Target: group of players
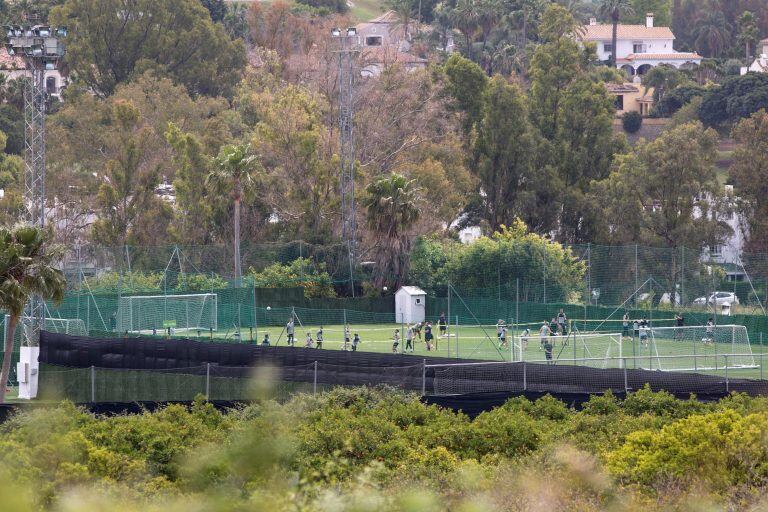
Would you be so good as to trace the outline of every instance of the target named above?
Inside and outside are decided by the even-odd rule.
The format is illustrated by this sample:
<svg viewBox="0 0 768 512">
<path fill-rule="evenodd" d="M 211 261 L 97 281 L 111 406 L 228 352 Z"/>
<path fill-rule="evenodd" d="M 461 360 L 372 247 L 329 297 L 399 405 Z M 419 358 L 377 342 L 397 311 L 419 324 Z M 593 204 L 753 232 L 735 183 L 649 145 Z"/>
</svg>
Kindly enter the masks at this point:
<svg viewBox="0 0 768 512">
<path fill-rule="evenodd" d="M 424 334 L 423 340 L 426 344 L 427 351 L 437 350 L 438 343 L 432 331 L 432 322 L 418 322 L 410 325 L 405 330 L 405 343 L 404 352 L 414 352 L 414 341 L 417 339 L 422 342 L 422 330 Z M 351 336 L 349 326 L 344 326 L 344 342 L 341 349 L 345 351 L 350 350 L 354 352 L 362 342 L 358 332 Z M 311 331 L 307 332 L 304 344 L 304 348 L 312 348 L 323 349 L 324 331 L 321 325 L 313 340 Z M 287 345 L 292 347 L 296 346 L 295 326 L 294 319 L 290 317 L 285 327 Z M 441 338 L 447 336 L 447 321 L 443 312 L 437 322 Z M 393 342 L 392 353 L 398 353 L 401 339 L 400 329 L 395 329 L 392 338 Z M 265 333 L 261 345 L 266 347 L 271 346 L 269 333 Z"/>
</svg>

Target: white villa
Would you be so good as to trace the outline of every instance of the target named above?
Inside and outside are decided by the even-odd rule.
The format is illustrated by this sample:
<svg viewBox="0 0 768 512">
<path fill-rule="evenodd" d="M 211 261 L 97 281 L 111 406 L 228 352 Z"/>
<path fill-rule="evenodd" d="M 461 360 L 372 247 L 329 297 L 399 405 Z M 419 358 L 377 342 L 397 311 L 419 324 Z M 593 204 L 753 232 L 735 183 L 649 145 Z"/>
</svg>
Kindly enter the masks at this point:
<svg viewBox="0 0 768 512">
<path fill-rule="evenodd" d="M 702 57 L 695 53 L 678 52 L 674 50 L 673 43 L 676 38 L 669 27 L 654 27 L 654 14 L 648 12 L 645 25 L 618 25 L 617 36 L 616 61 L 617 68 L 624 70 L 630 78 L 644 75 L 650 68 L 663 64 L 670 65 L 679 68 L 684 66 L 697 65 L 701 63 Z M 589 25 L 584 26 L 581 37 L 582 41 L 596 42 L 598 58 L 602 61 L 608 61 L 614 51 L 612 47 L 612 24 L 598 24 L 595 18 L 591 18 Z"/>
<path fill-rule="evenodd" d="M 749 72 L 768 73 L 768 37 L 759 43 L 757 47 L 758 51 L 758 56 L 750 66 L 741 68 L 741 75 L 744 75 Z"/>
</svg>

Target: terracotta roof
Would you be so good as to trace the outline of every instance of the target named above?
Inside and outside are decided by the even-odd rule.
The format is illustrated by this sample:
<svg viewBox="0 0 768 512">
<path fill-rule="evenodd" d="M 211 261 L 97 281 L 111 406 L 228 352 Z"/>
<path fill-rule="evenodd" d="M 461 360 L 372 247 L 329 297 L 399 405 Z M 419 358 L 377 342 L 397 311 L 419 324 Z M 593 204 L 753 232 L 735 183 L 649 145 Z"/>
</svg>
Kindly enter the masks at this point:
<svg viewBox="0 0 768 512">
<path fill-rule="evenodd" d="M 15 69 L 25 69 L 25 65 L 23 60 L 19 55 L 13 56 L 9 55 L 6 48 L 2 48 L 0 51 L 0 69 L 6 70 Z"/>
<path fill-rule="evenodd" d="M 696 53 L 676 52 L 672 53 L 646 53 L 630 54 L 623 58 L 617 60 L 620 62 L 624 61 L 647 60 L 698 60 L 703 58 Z"/>
<path fill-rule="evenodd" d="M 606 83 L 605 85 L 609 93 L 616 93 L 614 94 L 623 93 L 634 93 L 639 92 L 639 88 L 631 84 L 624 84 Z"/>
<path fill-rule="evenodd" d="M 647 40 L 651 39 L 668 40 L 675 40 L 674 35 L 669 27 L 648 27 L 645 25 L 627 25 L 619 24 L 617 28 L 617 38 L 620 40 L 626 39 Z M 588 40 L 592 41 L 599 40 L 604 40 L 608 41 L 612 39 L 612 25 L 608 24 L 599 24 L 595 25 L 587 25 L 583 26 L 583 32 L 580 36 L 582 40 Z"/>
<path fill-rule="evenodd" d="M 761 40 L 759 44 L 764 45 L 768 45 L 768 38 Z"/>
</svg>

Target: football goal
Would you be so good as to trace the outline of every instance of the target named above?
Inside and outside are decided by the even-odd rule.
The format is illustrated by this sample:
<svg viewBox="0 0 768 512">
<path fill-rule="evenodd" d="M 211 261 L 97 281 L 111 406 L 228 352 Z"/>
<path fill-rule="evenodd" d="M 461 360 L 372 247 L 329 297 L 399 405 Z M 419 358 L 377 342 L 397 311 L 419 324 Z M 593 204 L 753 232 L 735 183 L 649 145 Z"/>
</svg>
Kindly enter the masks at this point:
<svg viewBox="0 0 768 512">
<path fill-rule="evenodd" d="M 515 360 L 519 362 L 525 361 L 534 362 L 550 362 L 554 364 L 574 364 L 599 368 L 617 368 L 622 367 L 624 354 L 622 344 L 622 337 L 620 333 L 582 333 L 578 331 L 572 331 L 566 336 L 548 336 L 540 337 L 539 335 L 515 336 L 514 341 Z"/>
<path fill-rule="evenodd" d="M 161 331 L 168 328 L 176 330 L 193 330 L 197 329 L 210 330 L 217 330 L 217 294 L 209 293 L 202 294 L 141 296 L 124 296 L 119 298 L 117 313 L 117 332 L 138 332 Z"/>
<path fill-rule="evenodd" d="M 647 328 L 648 334 L 643 347 L 649 354 L 647 361 L 641 358 L 639 367 L 656 370 L 673 371 L 704 371 L 728 369 L 749 369 L 757 367 L 746 327 L 738 325 L 718 325 L 716 326 L 655 327 Z"/>
<path fill-rule="evenodd" d="M 85 323 L 82 319 L 49 318 L 45 318 L 44 323 L 44 330 L 50 332 L 78 336 L 86 336 L 88 335 Z M 22 337 L 26 334 L 25 330 L 29 328 L 22 318 L 18 323 L 15 335 L 16 341 L 20 341 Z M 8 335 L 7 330 L 9 323 L 9 315 L 5 315 L 4 319 L 3 330 L 4 337 Z"/>
</svg>

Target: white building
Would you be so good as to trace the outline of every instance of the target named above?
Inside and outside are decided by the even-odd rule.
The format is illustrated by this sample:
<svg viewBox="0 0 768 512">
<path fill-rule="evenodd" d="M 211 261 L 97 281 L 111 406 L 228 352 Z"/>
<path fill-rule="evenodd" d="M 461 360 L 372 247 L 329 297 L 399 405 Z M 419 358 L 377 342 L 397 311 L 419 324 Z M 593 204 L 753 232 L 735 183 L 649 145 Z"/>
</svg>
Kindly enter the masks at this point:
<svg viewBox="0 0 768 512">
<path fill-rule="evenodd" d="M 426 292 L 417 287 L 411 286 L 403 286 L 395 293 L 395 323 L 410 323 L 423 322 L 425 319 L 425 310 Z"/>
<path fill-rule="evenodd" d="M 0 48 L 0 74 L 5 76 L 6 81 L 16 80 L 17 79 L 30 76 L 28 72 L 23 58 L 17 54 L 13 56 L 9 54 L 6 48 Z M 58 69 L 46 69 L 45 76 L 46 91 L 53 98 L 60 99 L 61 93 L 67 84 L 65 79 Z"/>
<path fill-rule="evenodd" d="M 758 56 L 750 66 L 741 68 L 741 75 L 744 75 L 749 72 L 768 73 L 768 38 L 761 41 L 757 46 Z"/>
<path fill-rule="evenodd" d="M 617 31 L 616 67 L 625 71 L 630 77 L 644 74 L 653 67 L 663 64 L 671 65 L 676 68 L 701 64 L 702 57 L 695 53 L 676 52 L 673 45 L 675 37 L 669 27 L 654 27 L 654 14 L 648 13 L 646 19 L 646 25 L 634 25 L 618 24 Z M 581 37 L 582 41 L 596 42 L 598 58 L 602 61 L 609 61 L 614 50 L 612 46 L 612 24 L 598 24 L 595 18 L 591 18 L 589 25 L 583 27 Z"/>
<path fill-rule="evenodd" d="M 747 225 L 743 217 L 735 207 L 738 200 L 733 194 L 733 185 L 725 185 L 726 193 L 730 201 L 732 208 L 729 213 L 718 218 L 732 229 L 731 235 L 720 245 L 710 246 L 702 257 L 702 261 L 720 264 L 725 271 L 729 281 L 744 281 L 745 275 L 741 258 L 748 233 Z"/>
<path fill-rule="evenodd" d="M 365 77 L 378 76 L 385 70 L 395 65 L 400 66 L 409 71 L 427 68 L 428 61 L 410 53 L 412 36 L 417 29 L 417 21 L 413 20 L 406 30 L 399 17 L 395 11 L 390 10 L 372 20 L 358 24 L 356 28 L 361 51 L 361 59 L 363 63 L 361 74 Z"/>
</svg>

